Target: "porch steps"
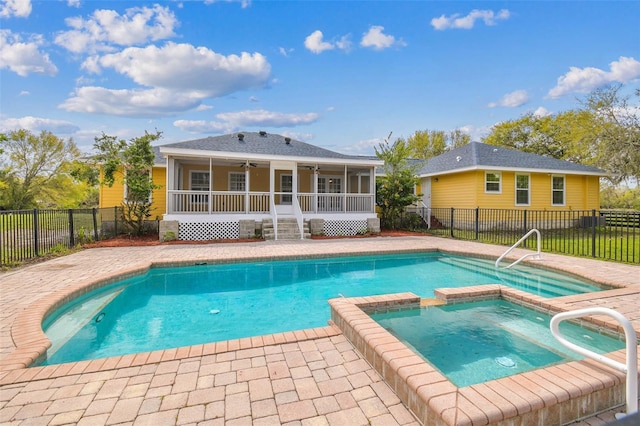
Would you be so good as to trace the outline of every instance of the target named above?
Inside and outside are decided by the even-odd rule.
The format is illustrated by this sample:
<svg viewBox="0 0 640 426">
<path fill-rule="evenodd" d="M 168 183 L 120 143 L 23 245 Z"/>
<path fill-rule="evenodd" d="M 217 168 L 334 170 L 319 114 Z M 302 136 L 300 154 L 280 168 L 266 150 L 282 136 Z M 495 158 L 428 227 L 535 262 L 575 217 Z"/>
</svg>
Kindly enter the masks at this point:
<svg viewBox="0 0 640 426">
<path fill-rule="evenodd" d="M 292 217 L 279 217 L 277 229 L 278 233 L 277 240 L 298 240 L 302 238 L 298 226 L 296 218 Z M 262 232 L 264 240 L 271 240 L 275 239 L 273 223 L 273 219 L 265 219 L 263 222 L 263 228 Z M 310 238 L 309 224 L 308 221 L 304 221 L 303 226 L 304 238 Z"/>
</svg>

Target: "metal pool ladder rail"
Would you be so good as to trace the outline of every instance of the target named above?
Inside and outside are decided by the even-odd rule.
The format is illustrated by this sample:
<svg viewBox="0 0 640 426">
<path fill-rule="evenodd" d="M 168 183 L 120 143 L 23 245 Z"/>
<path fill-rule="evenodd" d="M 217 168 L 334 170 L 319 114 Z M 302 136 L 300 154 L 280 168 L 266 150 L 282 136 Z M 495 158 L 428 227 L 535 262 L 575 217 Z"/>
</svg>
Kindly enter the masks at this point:
<svg viewBox="0 0 640 426">
<path fill-rule="evenodd" d="M 626 373 L 626 413 L 620 413 L 616 414 L 616 418 L 621 418 L 638 412 L 638 379 L 637 356 L 637 340 L 636 333 L 631 323 L 625 316 L 614 310 L 602 307 L 594 307 L 581 309 L 560 313 L 553 316 L 550 322 L 550 327 L 552 335 L 564 346 L 586 357 L 593 359 L 619 371 Z M 625 332 L 626 348 L 626 365 L 613 360 L 609 358 L 591 351 L 566 340 L 559 331 L 559 324 L 564 320 L 577 318 L 597 314 L 610 316 L 618 321 L 622 326 Z"/>
<path fill-rule="evenodd" d="M 495 263 L 495 267 L 498 268 L 501 260 L 519 245 L 528 238 L 531 234 L 536 233 L 537 235 L 537 251 L 534 253 L 529 253 L 524 255 L 504 268 L 510 268 L 516 265 L 526 258 L 532 256 L 537 260 L 541 260 L 541 234 L 537 229 L 533 228 L 528 232 L 519 240 L 512 246 L 507 250 L 497 259 Z"/>
</svg>

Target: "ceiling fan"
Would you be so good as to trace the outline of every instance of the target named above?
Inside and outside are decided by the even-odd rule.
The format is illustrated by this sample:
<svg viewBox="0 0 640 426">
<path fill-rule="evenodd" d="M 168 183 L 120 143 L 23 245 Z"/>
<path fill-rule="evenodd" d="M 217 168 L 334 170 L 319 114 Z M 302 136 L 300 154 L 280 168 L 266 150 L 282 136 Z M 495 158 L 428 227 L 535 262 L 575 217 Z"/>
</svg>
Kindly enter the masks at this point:
<svg viewBox="0 0 640 426">
<path fill-rule="evenodd" d="M 240 167 L 244 167 L 246 168 L 251 167 L 257 167 L 257 165 L 256 163 L 244 162 L 246 163 L 241 163 L 237 166 Z"/>
</svg>

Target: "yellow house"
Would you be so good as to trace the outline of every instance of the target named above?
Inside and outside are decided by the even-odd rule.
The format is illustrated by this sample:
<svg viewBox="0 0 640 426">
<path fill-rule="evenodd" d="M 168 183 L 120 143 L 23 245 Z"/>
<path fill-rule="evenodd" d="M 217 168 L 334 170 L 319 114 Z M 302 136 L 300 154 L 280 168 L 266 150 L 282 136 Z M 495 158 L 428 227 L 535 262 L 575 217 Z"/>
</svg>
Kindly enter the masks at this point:
<svg viewBox="0 0 640 426">
<path fill-rule="evenodd" d="M 261 131 L 237 133 L 163 145 L 156 148 L 156 163 L 153 168 L 153 181 L 162 187 L 152 193 L 152 219 L 160 219 L 160 239 L 174 238 L 186 240 L 202 240 L 251 237 L 258 234 L 270 239 L 304 238 L 311 233 L 330 235 L 353 235 L 366 230 L 379 232 L 379 221 L 375 212 L 375 169 L 383 164 L 375 158 L 341 154 L 286 137 Z M 111 187 L 102 187 L 100 191 L 100 207 L 121 206 L 127 190 L 122 183 Z"/>
<path fill-rule="evenodd" d="M 420 206 L 430 210 L 431 214 L 438 209 L 474 209 L 543 210 L 550 211 L 599 209 L 599 179 L 607 174 L 599 169 L 556 159 L 476 142 L 472 142 L 428 160 L 418 171 L 419 183 L 418 193 L 422 194 Z M 435 217 L 439 220 L 446 222 L 446 218 Z"/>
</svg>

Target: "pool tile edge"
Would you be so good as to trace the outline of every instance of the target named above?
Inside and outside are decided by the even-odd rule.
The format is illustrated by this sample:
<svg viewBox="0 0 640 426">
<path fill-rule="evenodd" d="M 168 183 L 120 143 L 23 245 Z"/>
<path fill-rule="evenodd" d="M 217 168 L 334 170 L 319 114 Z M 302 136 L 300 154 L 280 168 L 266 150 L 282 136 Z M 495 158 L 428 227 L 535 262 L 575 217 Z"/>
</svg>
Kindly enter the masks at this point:
<svg viewBox="0 0 640 426">
<path fill-rule="evenodd" d="M 369 317 L 365 310 L 419 306 L 421 298 L 410 293 L 403 293 L 366 298 L 342 298 L 330 300 L 332 322 L 340 329 L 342 333 L 385 380 L 403 402 L 424 425 L 497 424 L 511 424 L 517 419 L 524 424 L 562 424 L 583 418 L 617 406 L 624 405 L 625 379 L 623 374 L 588 360 L 576 361 L 536 370 L 479 384 L 500 397 L 490 400 L 481 396 L 475 397 L 477 385 L 462 388 L 458 388 L 432 366 L 420 358 L 419 362 L 409 357 L 417 357 L 409 348 Z M 522 294 L 500 286 L 478 286 L 480 298 L 503 297 L 522 301 Z M 473 291 L 468 288 L 458 293 L 465 299 L 471 298 Z M 532 306 L 541 305 L 537 297 L 524 297 Z M 539 390 L 540 396 L 527 389 L 535 385 Z M 624 356 L 621 350 L 608 355 L 616 357 Z"/>
</svg>

